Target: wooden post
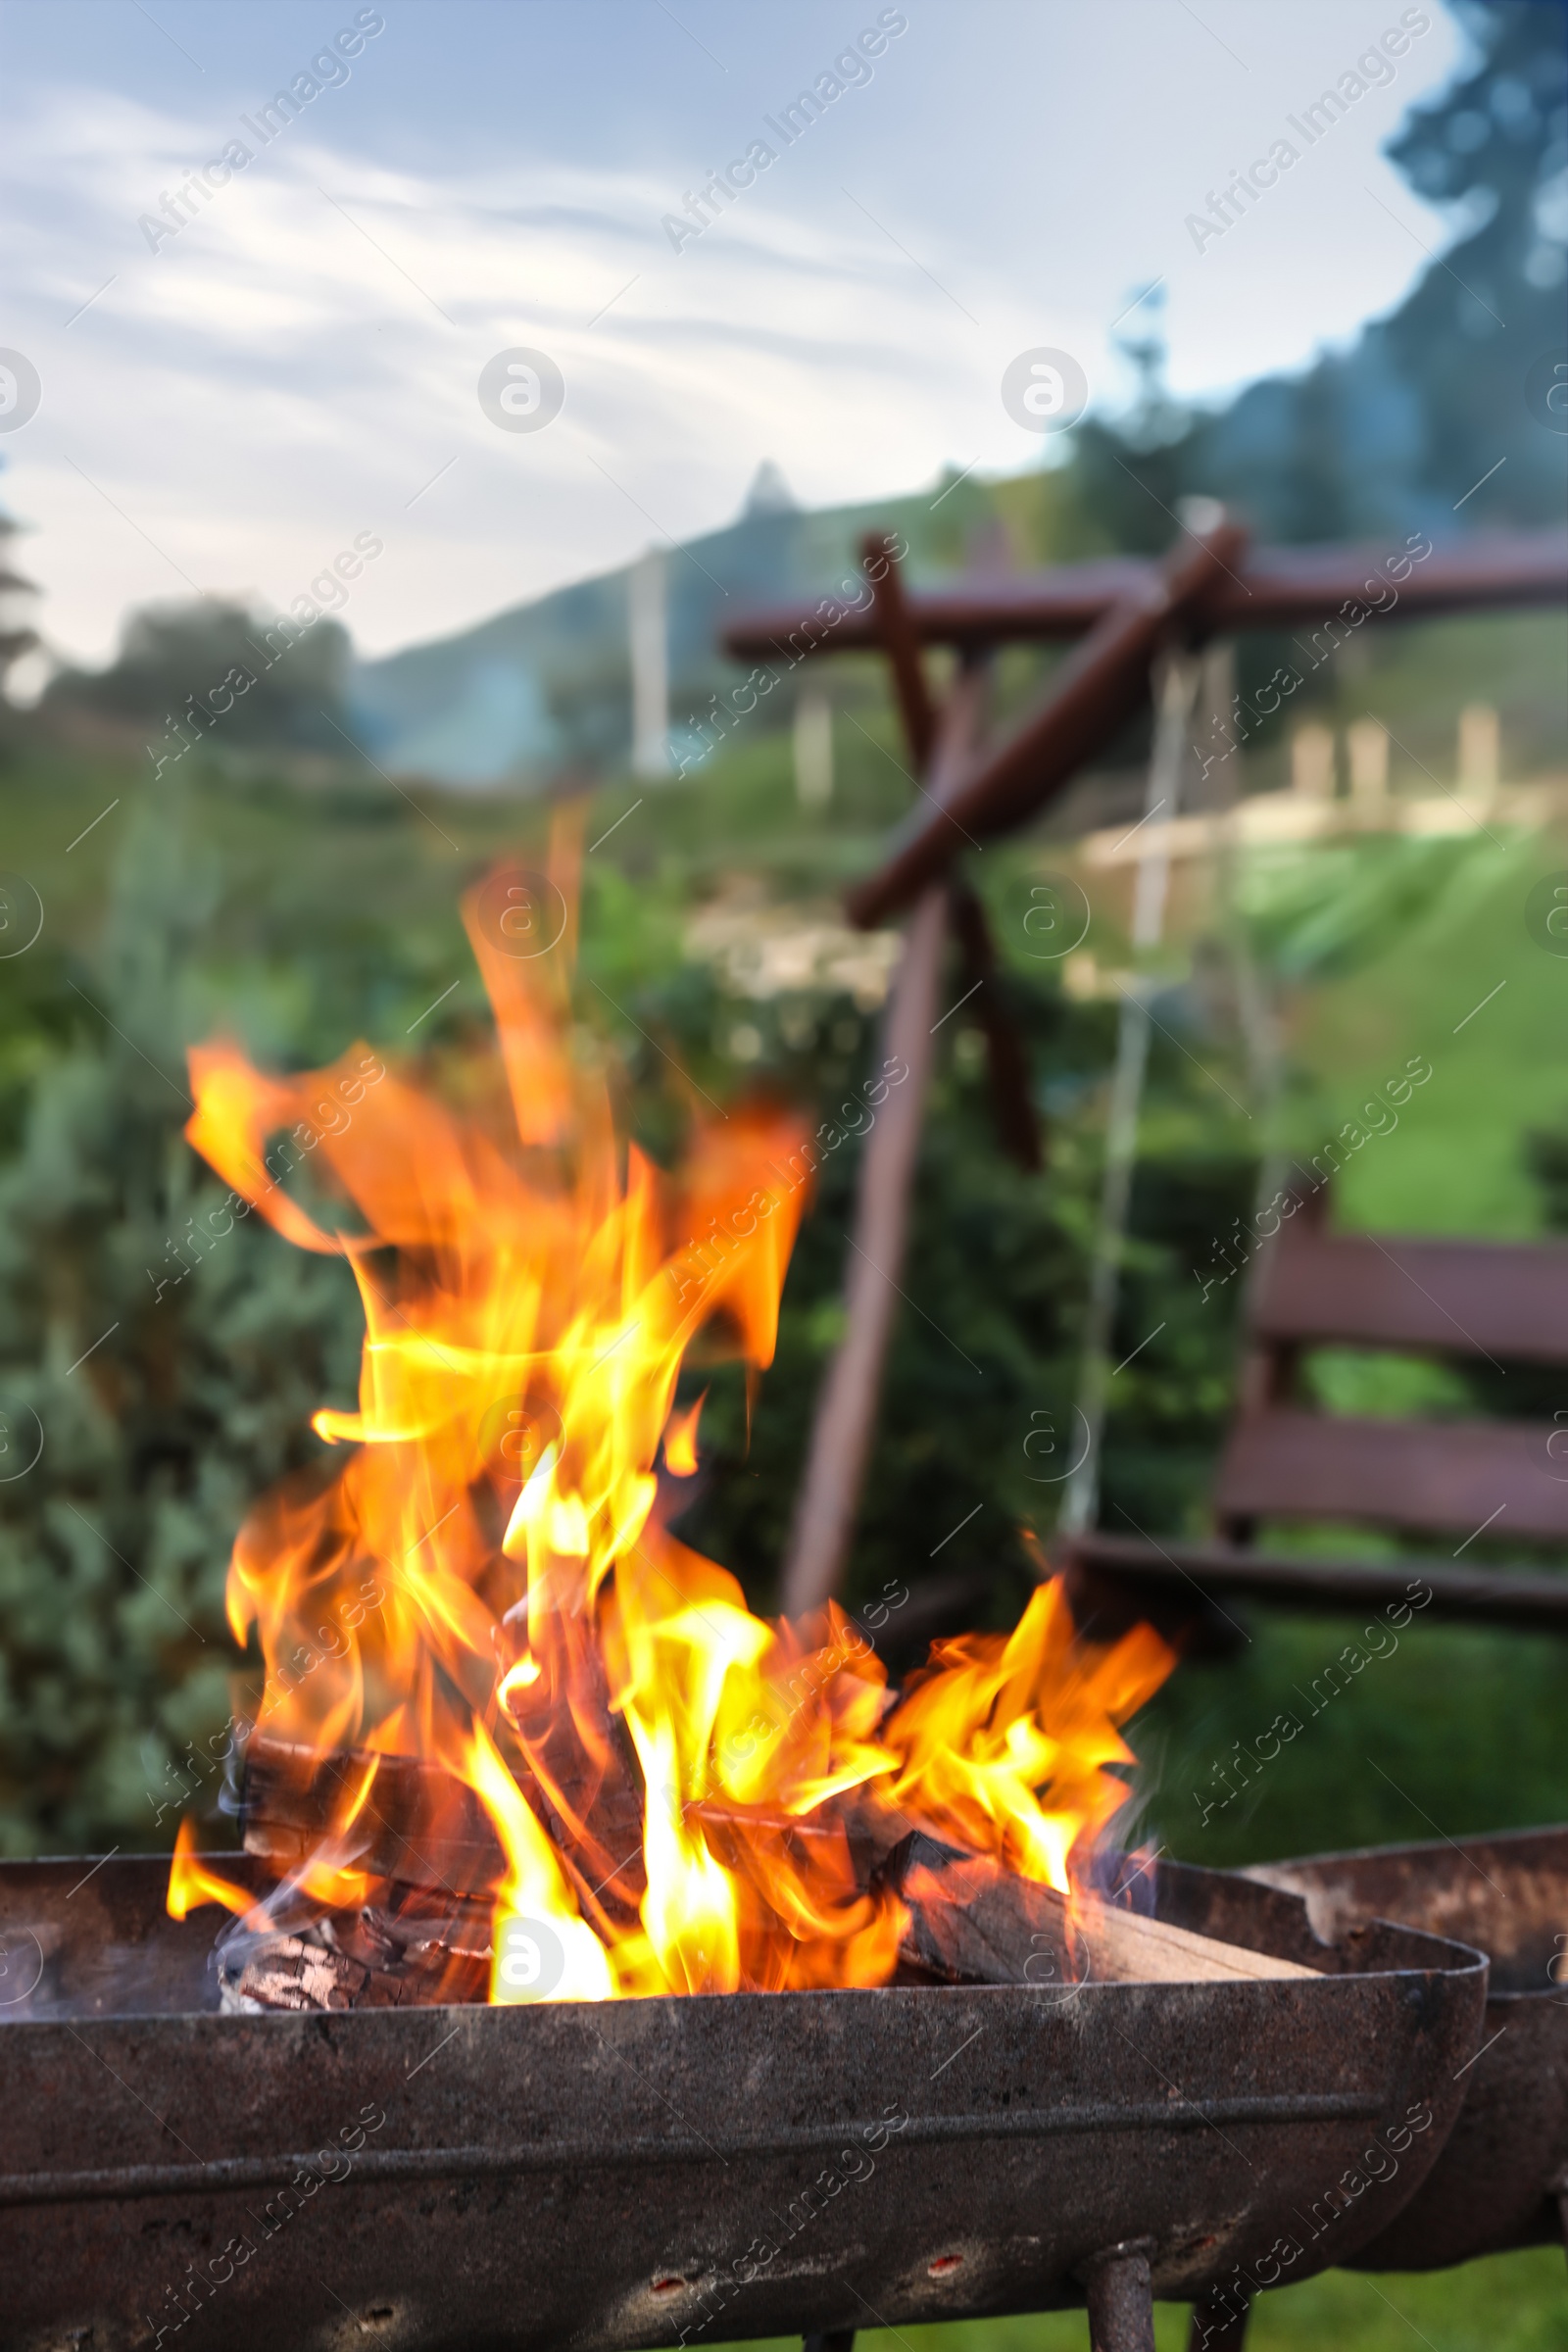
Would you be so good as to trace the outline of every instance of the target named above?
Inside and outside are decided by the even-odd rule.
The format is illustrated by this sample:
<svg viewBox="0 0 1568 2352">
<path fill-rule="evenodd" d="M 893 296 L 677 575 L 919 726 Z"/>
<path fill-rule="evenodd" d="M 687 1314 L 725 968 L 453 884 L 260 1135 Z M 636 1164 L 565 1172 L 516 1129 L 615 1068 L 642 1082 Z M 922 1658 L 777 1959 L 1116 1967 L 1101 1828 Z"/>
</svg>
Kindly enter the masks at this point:
<svg viewBox="0 0 1568 2352">
<path fill-rule="evenodd" d="M 864 1145 L 845 1290 L 848 1326 L 820 1392 L 783 1576 L 784 1613 L 795 1616 L 823 1603 L 841 1582 L 868 1454 L 905 1254 L 910 1190 L 933 1054 L 933 1030 L 941 1010 L 937 998 L 949 914 L 947 886 L 938 880 L 919 897 L 907 926 L 904 953 L 890 993 L 884 1030 L 884 1053 L 906 1065 L 907 1076 L 890 1090 Z M 988 682 L 983 671 L 962 673 L 943 713 L 932 774 L 934 788 L 953 785 L 973 753 Z"/>
<path fill-rule="evenodd" d="M 1162 643 L 1208 628 L 1204 606 L 1219 587 L 1233 581 L 1247 542 L 1243 530 L 1223 520 L 1198 536 L 1162 578 L 1114 604 L 1074 652 L 1032 714 L 1002 745 L 942 791 L 936 790 L 897 837 L 883 868 L 852 889 L 846 901 L 852 921 L 867 929 L 886 920 L 951 865 L 956 836 L 1007 832 L 1036 811 L 1112 734 L 1148 694 L 1150 668 Z"/>
<path fill-rule="evenodd" d="M 993 1116 L 1002 1148 L 1028 1173 L 1040 1172 L 1045 1158 L 1041 1129 L 1031 1092 L 1027 1051 L 1022 1037 L 997 987 L 998 959 L 982 901 L 968 883 L 956 876 L 949 889 L 950 922 L 961 955 L 964 991 L 970 998 L 973 1015 L 986 1039 Z"/>
<path fill-rule="evenodd" d="M 1117 599 L 1135 595 L 1155 576 L 1157 565 L 1143 559 L 1114 556 L 1013 578 L 969 579 L 923 592 L 909 601 L 909 618 L 921 645 L 974 649 L 1005 643 L 1073 641 L 1091 630 Z M 1375 593 L 1370 582 L 1387 562 L 1387 550 L 1375 544 L 1360 548 L 1322 546 L 1260 549 L 1239 564 L 1204 611 L 1204 633 L 1310 628 L 1357 602 L 1394 610 L 1394 581 Z M 1560 606 L 1568 599 L 1568 535 L 1528 532 L 1454 541 L 1423 558 L 1416 557 L 1396 590 L 1399 617 Z M 793 634 L 820 627 L 815 605 L 753 612 L 724 631 L 723 650 L 742 664 L 770 661 Z M 882 650 L 882 633 L 874 608 L 848 612 L 808 649 L 816 656 Z"/>
<path fill-rule="evenodd" d="M 983 903 L 970 885 L 955 879 L 949 897 L 950 923 L 962 959 L 963 994 L 973 998 L 974 1015 L 986 1039 L 993 1112 L 1001 1145 L 1027 1172 L 1038 1172 L 1045 1161 L 1040 1127 L 1029 1091 L 1027 1050 L 996 984 L 998 960 Z M 884 540 L 869 533 L 862 542 L 862 557 L 873 591 L 873 612 L 890 668 L 913 774 L 919 778 L 929 769 L 940 722 L 923 668 L 919 639 L 900 573 L 887 560 Z M 965 667 L 975 667 L 985 657 L 980 649 L 966 649 Z"/>
<path fill-rule="evenodd" d="M 906 740 L 916 776 L 924 774 L 933 757 L 940 724 L 924 672 L 920 645 L 897 565 L 889 557 L 883 538 L 868 533 L 861 542 L 862 561 L 872 591 L 872 612 L 876 631 L 888 660 Z"/>
<path fill-rule="evenodd" d="M 940 883 L 923 893 L 907 925 L 904 952 L 890 998 L 884 1036 L 885 1053 L 902 1060 L 907 1073 L 881 1106 L 864 1145 L 845 1286 L 847 1328 L 819 1394 L 806 1472 L 800 1492 L 783 1582 L 783 1610 L 793 1616 L 819 1605 L 838 1590 L 864 1473 L 905 1251 L 909 1194 L 932 1054 L 932 1029 L 947 923 L 947 895 Z"/>
</svg>

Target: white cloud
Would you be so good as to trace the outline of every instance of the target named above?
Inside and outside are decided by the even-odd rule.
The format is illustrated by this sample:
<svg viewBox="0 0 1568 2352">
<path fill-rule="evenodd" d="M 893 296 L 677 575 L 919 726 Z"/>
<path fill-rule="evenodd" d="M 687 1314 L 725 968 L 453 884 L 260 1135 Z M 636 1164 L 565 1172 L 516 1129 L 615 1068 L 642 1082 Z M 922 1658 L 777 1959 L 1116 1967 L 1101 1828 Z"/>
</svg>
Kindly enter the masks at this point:
<svg viewBox="0 0 1568 2352">
<path fill-rule="evenodd" d="M 1054 342 L 1078 354 L 1099 393 L 1123 381 L 1105 331 L 1141 278 L 1165 272 L 1177 386 L 1203 392 L 1293 362 L 1398 293 L 1422 260 L 1398 221 L 1441 235 L 1375 152 L 1403 106 L 1454 54 L 1452 27 L 1437 24 L 1392 91 L 1377 92 L 1223 241 L 1194 255 L 1183 215 L 1370 38 L 1366 9 L 1327 6 L 1304 32 L 1286 15 L 1265 53 L 1257 12 L 1205 10 L 1217 31 L 1253 50 L 1255 71 L 1237 70 L 1164 12 L 1131 0 L 1119 44 L 1102 27 L 1017 16 L 985 86 L 971 51 L 943 58 L 956 35 L 915 24 L 871 89 L 853 93 L 682 254 L 672 253 L 659 220 L 709 167 L 692 160 L 682 180 L 628 143 L 624 160 L 468 152 L 450 123 L 417 165 L 330 91 L 154 254 L 135 220 L 232 134 L 239 108 L 185 114 L 121 91 L 41 85 L 6 160 L 14 292 L 6 333 L 40 368 L 44 405 L 25 431 L 5 442 L 7 502 L 38 530 L 25 564 L 47 592 L 40 618 L 50 640 L 80 658 L 106 655 L 125 606 L 200 587 L 285 604 L 357 530 L 378 530 L 388 550 L 344 615 L 368 653 L 454 630 L 504 606 L 625 559 L 662 532 L 680 540 L 729 519 L 759 460 L 770 455 L 810 503 L 893 494 L 955 465 L 1011 469 L 1040 455 L 999 404 L 1002 369 L 1020 348 Z M 541 344 L 568 384 L 564 414 L 540 435 L 502 434 L 480 413 L 476 378 L 496 350 Z M 790 91 L 771 68 L 758 107 L 734 93 L 712 161 Z M 1046 59 L 1057 79 L 1024 87 Z"/>
</svg>

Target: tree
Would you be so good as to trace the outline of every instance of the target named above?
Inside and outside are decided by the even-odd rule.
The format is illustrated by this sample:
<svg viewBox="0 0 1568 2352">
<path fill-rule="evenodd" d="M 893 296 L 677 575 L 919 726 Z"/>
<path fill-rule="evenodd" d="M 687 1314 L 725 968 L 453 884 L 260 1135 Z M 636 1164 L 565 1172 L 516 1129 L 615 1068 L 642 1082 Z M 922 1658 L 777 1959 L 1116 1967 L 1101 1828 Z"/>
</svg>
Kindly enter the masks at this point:
<svg viewBox="0 0 1568 2352">
<path fill-rule="evenodd" d="M 148 732 L 153 757 L 170 763 L 202 741 L 221 747 L 265 746 L 343 752 L 344 693 L 352 647 L 341 624 L 319 612 L 313 620 L 285 614 L 270 622 L 240 604 L 214 599 L 146 607 L 127 617 L 116 662 L 102 672 L 64 671 L 50 684 L 45 704 L 130 720 Z"/>
<path fill-rule="evenodd" d="M 1414 480 L 1436 503 L 1462 497 L 1500 457 L 1507 461 L 1474 499 L 1476 517 L 1538 524 L 1564 505 L 1564 442 L 1526 407 L 1526 379 L 1535 361 L 1565 345 L 1564 282 L 1568 275 L 1568 54 L 1561 7 L 1524 0 L 1485 7 L 1459 0 L 1457 12 L 1482 53 L 1475 69 L 1430 106 L 1416 111 L 1389 151 L 1419 193 L 1476 222 L 1384 326 L 1370 331 L 1386 348 L 1394 369 L 1419 396 L 1423 435 Z"/>
<path fill-rule="evenodd" d="M 0 1851 L 81 1850 L 114 1843 L 168 1843 L 183 1797 L 217 1785 L 234 1656 L 221 1612 L 226 1558 L 238 1521 L 258 1493 L 320 1455 L 307 1421 L 322 1396 L 354 1396 L 361 1321 L 347 1269 L 290 1249 L 257 1219 L 238 1220 L 182 1138 L 191 949 L 214 907 L 218 879 L 187 852 L 182 795 L 166 785 L 153 792 L 120 862 L 102 956 L 76 968 L 74 1037 L 35 1079 L 19 1148 L 0 1178 Z"/>
<path fill-rule="evenodd" d="M 1138 410 L 1120 426 L 1090 418 L 1076 433 L 1075 470 L 1084 507 L 1108 520 L 1120 546 L 1143 549 L 1166 544 L 1180 495 L 1219 495 L 1273 539 L 1297 542 L 1426 529 L 1435 535 L 1490 523 L 1539 527 L 1563 510 L 1565 440 L 1528 404 L 1534 371 L 1564 347 L 1563 284 L 1568 271 L 1568 72 L 1561 8 L 1548 0 L 1450 1 L 1477 49 L 1475 67 L 1406 121 L 1388 151 L 1422 196 L 1452 208 L 1461 234 L 1389 318 L 1368 326 L 1347 354 L 1326 354 L 1298 374 L 1260 378 L 1222 411 L 1149 430 L 1153 402 L 1148 366 Z M 1157 338 L 1131 354 L 1159 353 Z"/>
</svg>

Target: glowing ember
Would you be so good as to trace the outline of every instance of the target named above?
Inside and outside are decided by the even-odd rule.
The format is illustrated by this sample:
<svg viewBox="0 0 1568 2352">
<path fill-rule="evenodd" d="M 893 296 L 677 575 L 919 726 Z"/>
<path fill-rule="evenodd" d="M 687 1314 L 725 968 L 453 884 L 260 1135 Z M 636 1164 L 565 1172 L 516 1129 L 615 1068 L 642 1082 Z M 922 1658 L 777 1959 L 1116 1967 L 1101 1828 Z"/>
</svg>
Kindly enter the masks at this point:
<svg viewBox="0 0 1568 2352">
<path fill-rule="evenodd" d="M 491 1909 L 491 2000 L 885 1984 L 893 1976 L 907 1914 L 873 1866 L 913 1827 L 1059 1890 L 1127 1796 L 1120 1724 L 1151 1695 L 1174 1661 L 1148 1627 L 1103 1649 L 1077 1642 L 1059 1585 L 1042 1586 L 1013 1634 L 945 1642 L 897 1701 L 863 1633 L 835 1606 L 799 1628 L 754 1617 L 735 1579 L 668 1532 L 655 1464 L 682 1478 L 696 1470 L 698 1407 L 673 1409 L 678 1372 L 697 1335 L 762 1370 L 774 1352 L 778 1296 L 815 1159 L 802 1125 L 775 1110 L 737 1108 L 697 1127 L 683 1168 L 668 1176 L 616 1137 L 607 1078 L 569 1019 L 574 855 L 559 832 L 548 879 L 503 873 L 465 902 L 466 923 L 495 1010 L 501 1054 L 446 1063 L 439 1088 L 355 1050 L 331 1070 L 267 1079 L 224 1042 L 193 1051 L 191 1141 L 232 1188 L 297 1246 L 349 1258 L 367 1317 L 358 1412 L 318 1411 L 317 1433 L 351 1449 L 325 1491 L 293 1485 L 262 1503 L 237 1538 L 227 1609 L 236 1642 L 257 1631 L 266 1663 L 268 1746 L 327 1808 L 263 1906 L 213 1874 L 182 1828 L 168 1907 L 225 1901 L 254 1930 L 350 1914 L 397 1923 L 400 1880 L 450 1881 L 387 1859 L 381 1829 L 393 1784 L 420 1813 L 420 1845 L 503 1855 L 470 1886 Z M 284 1129 L 336 1208 L 332 1230 L 284 1192 L 265 1149 Z"/>
</svg>

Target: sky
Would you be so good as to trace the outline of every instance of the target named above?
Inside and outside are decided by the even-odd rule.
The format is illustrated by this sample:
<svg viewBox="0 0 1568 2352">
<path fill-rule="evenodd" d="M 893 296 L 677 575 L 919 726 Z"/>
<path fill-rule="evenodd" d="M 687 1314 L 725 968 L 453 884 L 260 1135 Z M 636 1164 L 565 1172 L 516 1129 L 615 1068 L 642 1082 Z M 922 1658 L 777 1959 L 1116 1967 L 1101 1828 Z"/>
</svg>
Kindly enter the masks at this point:
<svg viewBox="0 0 1568 2352">
<path fill-rule="evenodd" d="M 7 0 L 0 12 L 0 344 L 37 371 L 37 411 L 0 397 L 0 501 L 28 530 L 16 562 L 45 592 L 34 620 L 58 657 L 106 661 L 128 607 L 207 593 L 283 611 L 357 537 L 381 541 L 339 614 L 366 655 L 455 633 L 497 611 L 731 520 L 766 458 L 809 506 L 909 491 L 949 468 L 1013 473 L 1066 446 L 1022 424 L 1003 396 L 1008 364 L 1041 347 L 1070 355 L 1100 410 L 1125 407 L 1132 380 L 1117 346 L 1150 313 L 1127 307 L 1154 282 L 1179 394 L 1216 398 L 1261 372 L 1296 367 L 1396 305 L 1455 225 L 1413 195 L 1379 151 L 1410 105 L 1441 89 L 1464 57 L 1463 35 L 1439 5 L 1384 0 Z M 1209 196 L 1284 137 L 1298 156 L 1221 234 L 1202 232 Z M 1367 88 L 1310 147 L 1286 124 L 1348 72 Z M 685 200 L 751 150 L 753 176 L 698 231 Z M 480 380 L 493 361 L 530 430 L 514 429 Z M 1355 63 L 1391 29 L 1404 50 L 1377 81 Z M 779 123 L 802 89 L 820 92 L 817 119 Z M 508 379 L 514 351 L 543 352 L 549 368 Z"/>
</svg>

